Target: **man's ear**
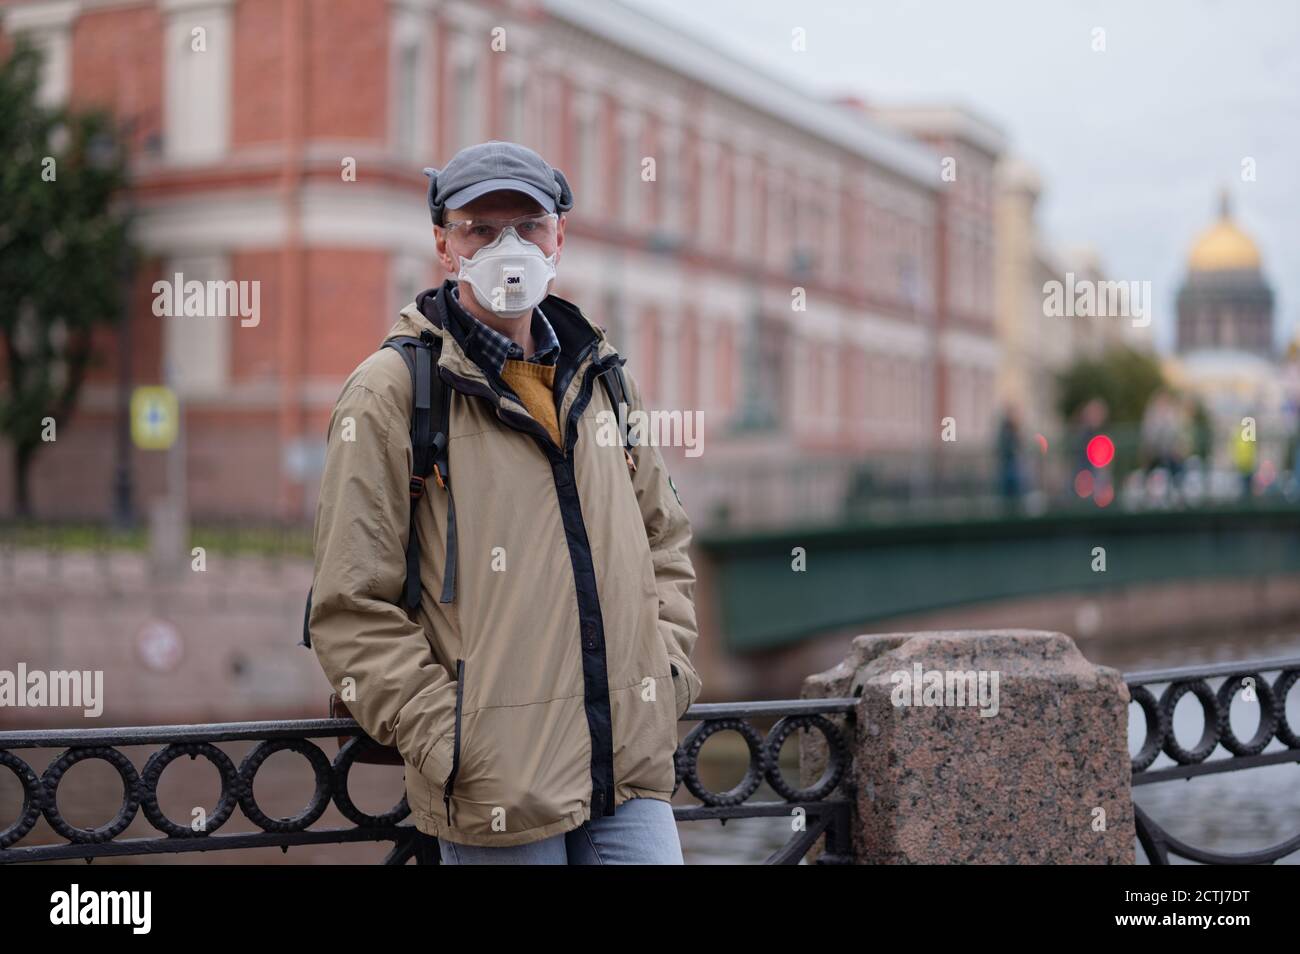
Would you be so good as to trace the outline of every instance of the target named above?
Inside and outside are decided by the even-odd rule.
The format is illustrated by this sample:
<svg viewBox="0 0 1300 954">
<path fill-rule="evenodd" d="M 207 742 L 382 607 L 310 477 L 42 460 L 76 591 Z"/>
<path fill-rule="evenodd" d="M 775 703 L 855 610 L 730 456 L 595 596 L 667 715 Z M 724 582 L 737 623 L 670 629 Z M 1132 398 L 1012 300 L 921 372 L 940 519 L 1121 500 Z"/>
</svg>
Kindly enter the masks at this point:
<svg viewBox="0 0 1300 954">
<path fill-rule="evenodd" d="M 458 274 L 460 268 L 453 260 L 452 254 L 449 248 L 445 231 L 435 226 L 433 230 L 435 237 L 435 249 L 437 257 L 448 275 Z"/>
</svg>

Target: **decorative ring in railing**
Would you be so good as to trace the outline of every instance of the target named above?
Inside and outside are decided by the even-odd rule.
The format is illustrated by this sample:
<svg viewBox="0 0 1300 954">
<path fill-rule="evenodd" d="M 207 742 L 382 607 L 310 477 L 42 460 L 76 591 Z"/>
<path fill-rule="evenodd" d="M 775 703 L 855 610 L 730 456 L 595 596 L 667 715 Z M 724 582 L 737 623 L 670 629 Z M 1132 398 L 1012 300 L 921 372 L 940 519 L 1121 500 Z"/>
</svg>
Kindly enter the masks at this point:
<svg viewBox="0 0 1300 954">
<path fill-rule="evenodd" d="M 1283 763 L 1300 763 L 1300 736 L 1287 717 L 1287 697 L 1300 678 L 1300 656 L 1259 661 L 1126 674 L 1132 702 L 1140 707 L 1145 719 L 1145 737 L 1132 762 L 1134 786 Z M 1167 864 L 1169 854 L 1205 863 L 1269 863 L 1300 849 L 1300 834 L 1270 848 L 1234 854 L 1198 849 L 1170 835 L 1135 804 L 1137 835 L 1152 864 Z M 1189 749 L 1176 738 L 1173 715 L 1180 700 L 1191 694 L 1202 710 L 1202 730 L 1195 744 Z M 1231 724 L 1231 705 L 1239 693 L 1258 704 L 1258 722 L 1248 739 L 1240 738 Z M 1162 752 L 1175 764 L 1151 768 Z M 1210 759 L 1221 745 L 1228 756 Z M 1165 686 L 1158 698 L 1151 687 Z M 1266 751 L 1274 740 L 1281 744 L 1272 751 Z M 1217 690 L 1209 682 L 1221 677 Z"/>
<path fill-rule="evenodd" d="M 415 828 L 397 825 L 410 813 L 404 798 L 390 811 L 376 817 L 360 812 L 349 797 L 348 785 L 351 768 L 363 747 L 372 744 L 352 719 L 313 720 L 78 730 L 0 732 L 0 763 L 14 773 L 22 789 L 23 803 L 16 821 L 0 831 L 0 863 L 133 854 L 309 844 L 360 841 L 393 841 L 388 863 L 401 863 L 413 856 Z M 115 767 L 122 781 L 122 800 L 113 819 L 95 828 L 82 828 L 69 823 L 58 806 L 58 791 L 67 770 L 77 763 L 96 758 Z M 221 783 L 217 804 L 198 829 L 166 817 L 158 802 L 158 785 L 166 767 L 178 757 L 205 758 L 216 768 Z M 284 749 L 303 755 L 313 772 L 315 786 L 305 810 L 288 818 L 272 818 L 261 810 L 253 794 L 257 771 L 269 756 Z M 34 827 L 42 815 L 67 844 L 15 847 Z M 64 748 L 40 777 L 13 749 Z M 356 828 L 309 831 L 332 802 Z M 142 809 L 147 820 L 163 837 L 116 840 Z M 120 746 L 159 745 L 139 774 Z M 238 806 L 260 832 L 220 834 Z M 238 767 L 216 742 L 258 741 Z M 311 739 L 352 735 L 332 762 Z"/>
<path fill-rule="evenodd" d="M 798 864 L 824 833 L 827 844 L 816 860 L 820 864 L 850 863 L 851 798 L 837 792 L 852 762 L 851 749 L 841 727 L 827 717 L 852 717 L 857 700 L 850 697 L 808 700 L 694 705 L 686 715 L 701 722 L 688 733 L 676 754 L 677 780 L 674 791 L 683 783 L 702 806 L 674 809 L 679 821 L 791 815 L 800 812 L 804 823 L 787 844 L 768 857 L 767 864 Z M 748 757 L 745 774 L 735 786 L 723 792 L 710 791 L 699 777 L 699 756 L 705 742 L 716 733 L 736 731 L 746 743 Z M 820 778 L 808 789 L 796 789 L 783 778 L 778 765 L 781 747 L 791 734 L 801 728 L 815 730 L 824 737 L 827 749 L 826 765 Z M 748 802 L 764 781 L 786 801 Z M 749 722 L 750 718 L 778 718 L 765 738 Z"/>
<path fill-rule="evenodd" d="M 391 810 L 375 816 L 358 810 L 348 791 L 349 774 L 359 754 L 373 743 L 350 718 L 124 728 L 0 732 L 0 765 L 15 774 L 23 794 L 18 818 L 0 832 L 0 863 L 192 851 L 368 841 L 393 841 L 385 864 L 432 860 L 414 826 L 399 824 L 410 814 L 405 795 Z M 682 721 L 699 721 L 675 756 L 677 791 L 683 780 L 702 805 L 674 808 L 679 821 L 766 816 L 804 811 L 808 824 L 792 841 L 769 858 L 767 863 L 797 863 L 824 833 L 827 845 L 818 863 L 842 863 L 848 856 L 849 800 L 831 797 L 846 775 L 851 755 L 840 730 L 827 716 L 851 714 L 854 699 L 832 699 L 694 706 Z M 102 760 L 112 765 L 122 779 L 122 800 L 114 817 L 101 826 L 86 829 L 69 823 L 58 807 L 58 789 L 69 767 L 86 760 Z M 168 764 L 182 756 L 206 758 L 216 769 L 221 783 L 216 805 L 198 830 L 167 817 L 158 803 L 158 784 Z M 303 756 L 314 775 L 314 791 L 305 809 L 289 818 L 273 818 L 261 809 L 253 795 L 256 773 L 269 756 L 284 749 Z M 699 778 L 698 757 L 706 738 L 724 730 L 739 731 L 751 749 L 746 777 L 733 789 L 718 794 L 707 789 Z M 798 728 L 810 728 L 824 735 L 829 755 L 824 776 L 808 789 L 793 788 L 780 774 L 777 761 L 782 743 Z M 66 844 L 19 846 L 42 816 Z M 40 776 L 15 749 L 63 748 Z M 160 836 L 117 840 L 141 811 Z M 312 830 L 331 803 L 356 827 Z M 237 768 L 217 743 L 253 740 L 257 743 Z M 159 746 L 139 773 L 120 746 Z M 222 833 L 237 807 L 260 830 L 252 833 Z M 332 762 L 311 739 L 352 735 Z M 746 803 L 765 780 L 786 802 Z M 773 716 L 779 719 L 765 738 L 747 720 Z"/>
</svg>

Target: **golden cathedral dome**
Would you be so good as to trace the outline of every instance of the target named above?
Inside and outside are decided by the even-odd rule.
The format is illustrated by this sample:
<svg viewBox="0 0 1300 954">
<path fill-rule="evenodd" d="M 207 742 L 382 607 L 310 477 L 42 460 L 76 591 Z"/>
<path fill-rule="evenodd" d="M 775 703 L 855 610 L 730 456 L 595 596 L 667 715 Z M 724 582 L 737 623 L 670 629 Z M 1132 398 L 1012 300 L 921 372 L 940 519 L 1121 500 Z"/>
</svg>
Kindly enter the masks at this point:
<svg viewBox="0 0 1300 954">
<path fill-rule="evenodd" d="M 1225 189 L 1221 197 L 1219 220 L 1199 236 L 1193 246 L 1188 259 L 1189 270 L 1201 272 L 1249 269 L 1260 269 L 1261 259 L 1256 243 L 1231 220 L 1228 195 Z"/>
</svg>

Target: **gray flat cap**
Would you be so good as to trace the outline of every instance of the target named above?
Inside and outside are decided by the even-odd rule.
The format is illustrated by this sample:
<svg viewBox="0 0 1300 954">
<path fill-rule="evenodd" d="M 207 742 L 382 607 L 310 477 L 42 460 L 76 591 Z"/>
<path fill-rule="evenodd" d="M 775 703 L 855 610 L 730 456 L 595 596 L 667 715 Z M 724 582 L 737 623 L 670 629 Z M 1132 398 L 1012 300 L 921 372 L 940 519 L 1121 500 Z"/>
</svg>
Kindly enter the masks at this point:
<svg viewBox="0 0 1300 954">
<path fill-rule="evenodd" d="M 514 190 L 530 196 L 548 212 L 567 212 L 573 205 L 572 194 L 563 173 L 549 165 L 536 151 L 517 143 L 492 140 L 463 148 L 440 170 L 430 167 L 423 170 L 429 178 L 427 197 L 433 224 L 442 225 L 445 208 L 455 209 L 491 191 Z"/>
</svg>

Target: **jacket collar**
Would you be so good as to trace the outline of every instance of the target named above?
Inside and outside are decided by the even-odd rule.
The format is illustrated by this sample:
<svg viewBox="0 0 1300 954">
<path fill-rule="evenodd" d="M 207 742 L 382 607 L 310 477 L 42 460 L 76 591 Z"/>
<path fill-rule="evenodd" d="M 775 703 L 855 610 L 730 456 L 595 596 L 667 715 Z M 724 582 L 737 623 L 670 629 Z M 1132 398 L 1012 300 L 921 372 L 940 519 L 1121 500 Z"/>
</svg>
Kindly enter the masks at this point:
<svg viewBox="0 0 1300 954">
<path fill-rule="evenodd" d="M 553 329 L 540 306 L 534 307 L 529 320 L 534 343 L 534 353 L 530 356 L 524 355 L 521 348 L 511 339 L 470 314 L 459 304 L 458 289 L 453 283 L 447 305 L 449 310 L 459 309 L 468 320 L 468 325 L 473 328 L 470 340 L 476 347 L 472 357 L 481 364 L 489 364 L 499 372 L 507 358 L 513 355 L 544 364 L 556 364 L 561 350 Z"/>
<path fill-rule="evenodd" d="M 471 318 L 456 301 L 451 292 L 456 280 L 448 278 L 439 286 L 424 290 L 416 296 L 415 309 L 445 341 L 439 363 L 458 375 L 492 385 L 495 391 L 501 389 L 500 375 L 486 373 L 475 358 L 477 347 Z M 560 355 L 556 372 L 557 382 L 567 380 L 577 369 L 581 361 L 588 357 L 603 363 L 618 359 L 618 354 L 601 329 L 590 322 L 576 305 L 556 295 L 548 295 L 541 304 L 560 345 Z"/>
</svg>

